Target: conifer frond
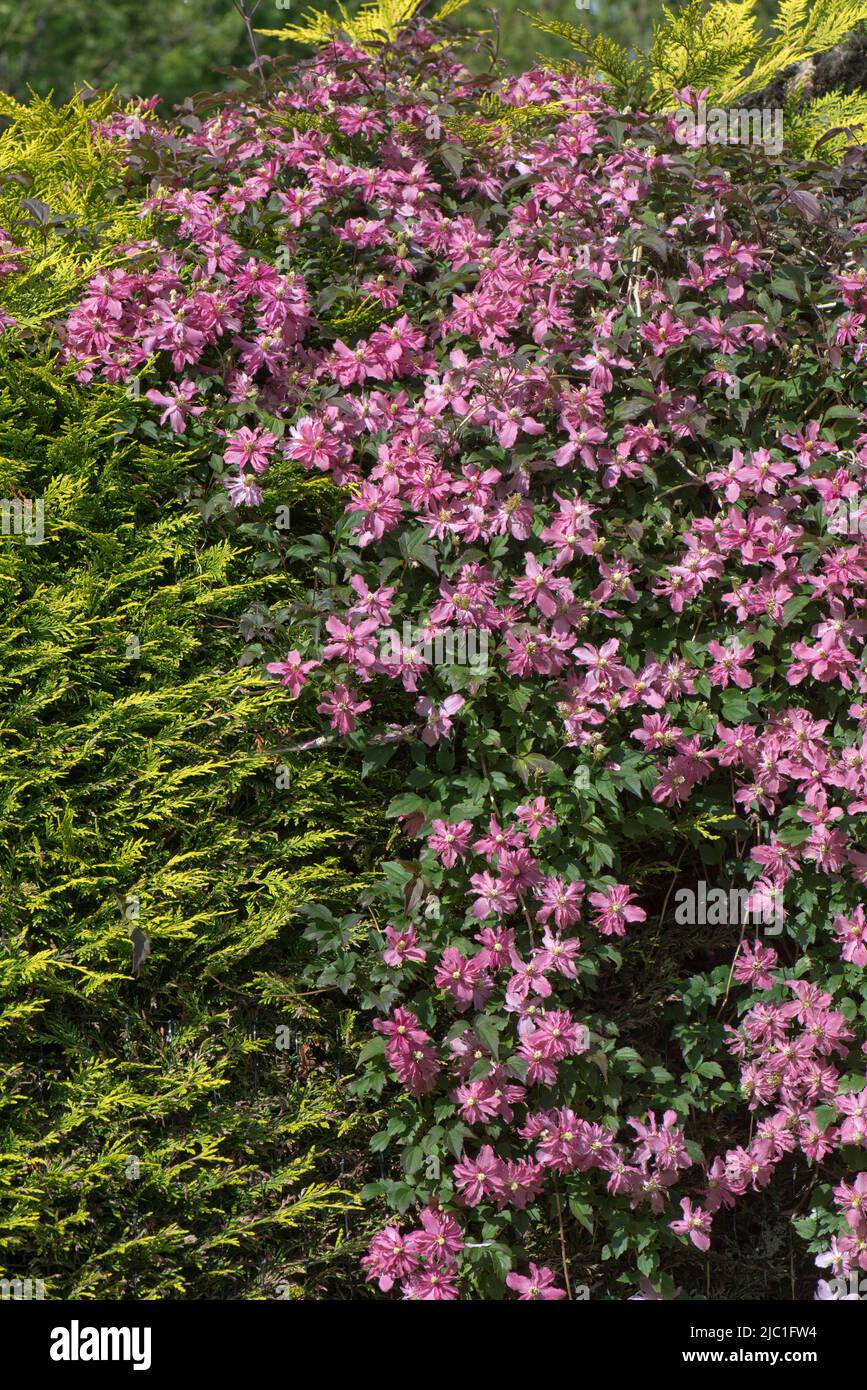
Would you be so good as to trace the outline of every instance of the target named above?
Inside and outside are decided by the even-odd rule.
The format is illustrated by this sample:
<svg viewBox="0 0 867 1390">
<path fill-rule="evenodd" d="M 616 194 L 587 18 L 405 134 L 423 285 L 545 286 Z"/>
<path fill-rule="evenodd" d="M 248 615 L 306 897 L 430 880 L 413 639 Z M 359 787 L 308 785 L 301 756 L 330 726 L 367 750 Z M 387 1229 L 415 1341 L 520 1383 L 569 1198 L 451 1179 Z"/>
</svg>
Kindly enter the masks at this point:
<svg viewBox="0 0 867 1390">
<path fill-rule="evenodd" d="M 507 104 L 495 93 L 484 93 L 480 100 L 479 114 L 449 116 L 443 122 L 444 129 L 467 148 L 499 148 L 508 142 L 517 143 L 530 141 L 542 135 L 547 127 L 563 117 L 564 105 L 558 101 L 534 103 L 518 106 Z"/>
<path fill-rule="evenodd" d="M 606 38 L 591 35 L 584 27 L 528 15 L 535 28 L 565 39 L 587 65 L 611 83 L 622 102 L 638 102 L 651 110 L 672 110 L 679 104 L 673 89 L 689 86 L 696 92 L 707 89 L 709 100 L 726 106 L 769 85 L 787 69 L 838 45 L 858 23 L 867 19 L 867 0 L 781 0 L 770 36 L 761 34 L 755 16 L 756 0 L 691 0 L 678 12 L 665 7 L 655 26 L 649 51 L 632 60 L 626 50 Z M 847 106 L 849 121 L 856 119 L 860 106 Z M 827 104 L 816 119 L 826 120 L 833 104 Z M 810 124 L 797 121 L 800 140 Z"/>
<path fill-rule="evenodd" d="M 445 0 L 445 2 L 435 13 L 433 18 L 438 21 L 442 21 L 463 9 L 469 2 L 469 0 Z"/>
<path fill-rule="evenodd" d="M 722 93 L 738 75 L 757 50 L 759 39 L 754 13 L 754 0 L 718 0 L 706 7 L 704 0 L 690 0 L 689 4 L 676 13 L 663 6 L 661 19 L 654 25 L 654 38 L 647 57 L 655 90 L 669 93 L 672 88 L 688 84 L 698 91 L 709 86 L 712 94 Z"/>
<path fill-rule="evenodd" d="M 756 54 L 752 68 L 720 93 L 722 100 L 731 101 L 742 95 L 758 91 L 774 80 L 788 67 L 803 62 L 840 44 L 859 22 L 867 19 L 867 3 L 863 0 L 817 0 L 807 7 L 801 0 L 782 0 L 774 24 L 778 36 L 764 41 Z"/>
<path fill-rule="evenodd" d="M 521 11 L 536 30 L 565 39 L 588 64 L 592 68 L 610 80 L 619 89 L 625 90 L 644 79 L 646 69 L 641 60 L 632 60 L 625 48 L 605 35 L 591 35 L 587 28 L 562 21 L 545 19 L 526 11 Z"/>
<path fill-rule="evenodd" d="M 338 31 L 346 34 L 354 44 L 366 51 L 371 51 L 384 41 L 393 41 L 403 27 L 411 21 L 419 8 L 421 0 L 366 0 L 354 14 L 350 14 L 345 5 L 338 0 L 339 19 L 324 11 L 308 9 L 305 13 L 303 22 L 278 29 L 257 30 L 264 35 L 306 44 L 324 44 Z M 434 20 L 443 21 L 463 9 L 470 0 L 447 0 L 433 16 Z"/>
<path fill-rule="evenodd" d="M 344 1079 L 353 1062 L 346 1045 L 338 1062 L 321 1040 L 329 1074 L 302 1080 L 297 1054 L 276 1050 L 274 1024 L 293 1018 L 299 985 L 294 916 L 301 902 L 323 898 L 346 909 L 375 872 L 375 844 L 385 839 L 384 799 L 341 756 L 298 756 L 291 789 L 275 788 L 275 746 L 310 734 L 281 686 L 237 665 L 237 618 L 287 579 L 251 574 L 233 535 L 207 543 L 198 516 L 176 495 L 184 455 L 134 441 L 119 426 L 131 408 L 121 387 L 80 386 L 12 327 L 0 336 L 0 494 L 45 500 L 45 545 L 6 535 L 0 545 L 0 841 L 0 1040 L 15 1066 L 0 1067 L 0 1266 L 34 1271 L 54 1297 L 273 1297 L 253 1262 L 224 1259 L 225 1251 L 253 1242 L 274 1267 L 303 1257 L 314 1218 L 320 1240 L 358 1200 L 334 1179 L 330 1154 L 346 1114 Z M 131 977 L 130 925 L 139 921 L 152 943 L 147 983 L 138 993 Z M 305 997 L 304 1037 L 322 1040 L 323 1022 Z M 331 506 L 332 484 L 306 492 L 309 507 Z M 132 1190 L 145 1219 L 136 1230 L 125 1203 Z"/>
<path fill-rule="evenodd" d="M 405 24 L 411 20 L 419 6 L 421 0 L 366 0 L 354 15 L 350 15 L 344 4 L 338 0 L 339 19 L 324 11 L 309 9 L 305 12 L 303 23 L 279 29 L 258 30 L 264 35 L 306 44 L 323 44 L 338 31 L 346 34 L 353 43 L 366 50 L 372 49 L 384 41 L 393 41 Z M 446 1 L 445 10 L 451 14 L 469 0 L 450 0 Z"/>
<path fill-rule="evenodd" d="M 27 106 L 0 92 L 0 115 L 7 123 L 0 134 L 0 225 L 29 253 L 19 274 L 2 277 L 3 308 L 23 327 L 31 327 L 59 315 L 91 275 L 124 257 L 110 249 L 145 236 L 148 222 L 140 217 L 140 203 L 123 193 L 123 151 L 98 133 L 98 126 L 122 106 L 112 94 L 101 94 L 86 103 L 76 97 L 58 108 L 49 98 L 34 97 Z M 33 199 L 45 206 L 52 220 L 44 231 L 32 224 L 24 199 Z"/>
<path fill-rule="evenodd" d="M 816 155 L 824 159 L 834 159 L 843 154 L 848 146 L 867 142 L 867 94 L 859 92 L 849 94 L 835 89 L 812 101 L 804 107 L 799 107 L 794 103 L 786 109 L 785 120 L 786 140 L 790 151 L 805 158 Z"/>
</svg>

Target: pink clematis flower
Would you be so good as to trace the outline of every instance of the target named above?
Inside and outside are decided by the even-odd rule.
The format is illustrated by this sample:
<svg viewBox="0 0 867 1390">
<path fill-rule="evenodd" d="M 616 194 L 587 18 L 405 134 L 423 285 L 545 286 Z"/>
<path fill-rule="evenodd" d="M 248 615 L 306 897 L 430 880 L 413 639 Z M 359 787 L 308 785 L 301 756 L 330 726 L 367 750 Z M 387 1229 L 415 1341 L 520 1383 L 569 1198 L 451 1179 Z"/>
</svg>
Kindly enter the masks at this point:
<svg viewBox="0 0 867 1390">
<path fill-rule="evenodd" d="M 385 931 L 387 946 L 382 957 L 385 964 L 399 970 L 406 962 L 423 962 L 427 957 L 427 952 L 417 944 L 417 936 L 415 926 L 409 925 L 403 929 L 387 925 Z"/>
<path fill-rule="evenodd" d="M 153 389 L 147 391 L 146 398 L 154 404 L 164 407 L 159 424 L 169 424 L 173 432 L 179 434 L 185 433 L 187 418 L 202 415 L 206 409 L 204 405 L 195 406 L 191 404 L 197 393 L 197 385 L 188 379 L 179 384 L 171 382 L 163 393 Z"/>
<path fill-rule="evenodd" d="M 689 1198 L 683 1198 L 680 1203 L 682 1214 L 682 1218 L 669 1223 L 669 1227 L 677 1234 L 688 1236 L 691 1242 L 702 1252 L 706 1252 L 710 1247 L 710 1233 L 712 1226 L 712 1216 L 697 1206 L 693 1207 Z"/>
<path fill-rule="evenodd" d="M 602 935 L 625 935 L 627 923 L 646 921 L 646 912 L 634 904 L 635 893 L 625 884 L 616 884 L 598 892 L 590 893 L 588 901 L 596 910 L 594 919 Z"/>
<path fill-rule="evenodd" d="M 513 1272 L 506 1277 L 507 1286 L 518 1293 L 519 1301 L 529 1301 L 533 1300 L 554 1301 L 566 1298 L 566 1292 L 555 1284 L 555 1276 L 548 1266 L 537 1266 L 531 1261 L 529 1267 L 529 1276 L 523 1276 Z"/>
<path fill-rule="evenodd" d="M 249 467 L 256 473 L 264 472 L 268 466 L 271 452 L 278 438 L 269 431 L 259 428 L 251 430 L 247 427 L 242 427 L 233 433 L 226 436 L 227 444 L 223 456 L 226 463 L 243 470 Z"/>
<path fill-rule="evenodd" d="M 307 680 L 307 672 L 320 666 L 320 662 L 316 660 L 304 661 L 296 648 L 288 653 L 284 661 L 269 663 L 266 668 L 269 673 L 280 676 L 283 684 L 288 688 L 291 696 L 296 699 Z"/>
<path fill-rule="evenodd" d="M 867 925 L 863 905 L 859 903 L 850 917 L 840 914 L 834 917 L 833 925 L 835 933 L 842 946 L 842 959 L 861 967 L 867 966 Z"/>
<path fill-rule="evenodd" d="M 421 734 L 422 741 L 432 748 L 441 738 L 449 735 L 453 726 L 451 716 L 463 707 L 465 700 L 461 695 L 451 695 L 437 707 L 429 697 L 420 697 L 415 706 L 415 711 L 427 719 Z"/>
<path fill-rule="evenodd" d="M 329 716 L 331 727 L 343 735 L 355 731 L 357 715 L 371 708 L 371 701 L 357 699 L 357 692 L 344 684 L 338 684 L 330 691 L 326 692 L 321 703 L 317 707 L 318 712 Z"/>
</svg>

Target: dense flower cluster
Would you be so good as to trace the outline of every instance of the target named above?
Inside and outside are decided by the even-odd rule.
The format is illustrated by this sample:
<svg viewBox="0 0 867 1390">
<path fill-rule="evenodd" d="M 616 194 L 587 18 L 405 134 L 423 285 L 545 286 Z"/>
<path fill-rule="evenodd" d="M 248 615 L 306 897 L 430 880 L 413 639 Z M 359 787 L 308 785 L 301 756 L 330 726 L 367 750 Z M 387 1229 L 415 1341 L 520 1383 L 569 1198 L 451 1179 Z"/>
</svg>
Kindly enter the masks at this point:
<svg viewBox="0 0 867 1390">
<path fill-rule="evenodd" d="M 153 421 L 208 457 L 232 505 L 267 512 L 269 479 L 328 479 L 344 500 L 327 561 L 311 546 L 311 611 L 325 619 L 326 641 L 299 625 L 267 666 L 300 699 L 308 686 L 332 731 L 377 764 L 405 750 L 408 792 L 392 808 L 419 857 L 389 863 L 364 948 L 317 925 L 320 980 L 355 988 L 380 1015 L 363 1058 L 370 1090 L 396 1077 L 406 1096 L 383 1139 L 403 1141 L 404 1175 L 375 1187 L 400 1211 L 421 1207 L 421 1228 L 382 1230 L 364 1262 L 370 1278 L 411 1298 L 454 1298 L 492 1273 L 522 1298 L 561 1298 L 570 1283 L 562 1214 L 590 1230 L 602 1219 L 612 1260 L 632 1251 L 646 1297 L 664 1280 L 667 1260 L 710 1248 L 714 1218 L 794 1160 L 851 1165 L 866 1147 L 863 980 L 867 725 L 865 635 L 867 416 L 861 384 L 867 341 L 867 214 L 859 204 L 857 165 L 802 186 L 754 152 L 677 148 L 673 123 L 618 118 L 602 90 L 577 77 L 538 71 L 501 83 L 496 102 L 421 29 L 376 60 L 334 44 L 275 89 L 169 128 L 144 109 L 107 131 L 162 170 L 148 203 L 160 236 L 128 248 L 129 266 L 96 278 L 64 327 L 64 351 L 83 379 L 142 380 Z M 634 1052 L 624 1011 L 608 1018 L 599 992 L 667 905 L 673 874 L 688 883 L 710 875 L 781 903 L 783 938 L 770 948 L 735 921 L 711 943 L 714 967 L 676 1027 L 688 1089 Z M 863 1176 L 840 1182 L 805 1234 L 844 1270 L 865 1260 Z M 726 1043 L 741 1066 L 741 1107 L 725 1079 Z"/>
</svg>

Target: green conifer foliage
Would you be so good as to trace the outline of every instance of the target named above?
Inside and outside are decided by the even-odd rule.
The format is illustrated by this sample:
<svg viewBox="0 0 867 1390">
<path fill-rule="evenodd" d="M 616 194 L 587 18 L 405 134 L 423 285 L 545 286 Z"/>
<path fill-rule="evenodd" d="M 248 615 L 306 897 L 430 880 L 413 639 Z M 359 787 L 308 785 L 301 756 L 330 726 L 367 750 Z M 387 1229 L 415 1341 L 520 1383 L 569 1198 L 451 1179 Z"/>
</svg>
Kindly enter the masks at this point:
<svg viewBox="0 0 867 1390">
<path fill-rule="evenodd" d="M 76 388 L 6 334 L 0 343 L 0 497 L 33 503 L 29 535 L 13 506 L 0 545 L 0 692 L 3 752 L 0 784 L 0 1276 L 43 1279 L 47 1297 L 273 1296 L 296 1287 L 314 1212 L 318 1247 L 353 1200 L 327 1147 L 341 1126 L 341 1047 L 292 986 L 298 950 L 292 910 L 313 894 L 352 904 L 365 880 L 355 869 L 380 830 L 381 792 L 366 789 L 330 755 L 305 755 L 303 772 L 274 750 L 305 727 L 283 687 L 237 667 L 237 615 L 274 580 L 250 577 L 235 543 L 206 540 L 199 517 L 174 496 L 184 460 L 132 444 L 121 430 L 126 401 L 117 389 Z M 134 977 L 132 932 L 144 932 L 152 951 Z M 44 540 L 36 544 L 38 502 L 44 506 Z"/>
<path fill-rule="evenodd" d="M 0 336 L 0 1235 L 0 1278 L 41 1280 L 48 1298 L 289 1297 L 326 1290 L 340 1269 L 355 1199 L 354 1156 L 365 1151 L 342 1091 L 353 1053 L 352 1017 L 298 991 L 304 958 L 294 911 L 312 897 L 353 906 L 385 837 L 385 773 L 363 783 L 334 749 L 296 750 L 318 726 L 316 715 L 252 665 L 238 666 L 240 616 L 292 591 L 292 579 L 261 566 L 242 532 L 203 518 L 192 505 L 189 451 L 131 439 L 133 403 L 120 388 L 78 387 L 51 358 L 51 320 L 122 241 L 143 234 L 137 203 L 123 190 L 114 154 L 88 123 L 111 103 L 19 106 L 4 97 L 0 157 L 0 221 L 25 251 L 20 270 L 0 280 L 0 308 L 17 323 Z"/>
<path fill-rule="evenodd" d="M 236 542 L 206 539 L 200 518 L 175 496 L 185 460 L 133 444 L 122 428 L 128 404 L 117 388 L 77 388 L 8 333 L 0 340 L 0 498 L 31 503 L 31 525 L 11 504 L 0 544 L 0 844 L 0 1277 L 41 1278 L 48 1297 L 266 1297 L 297 1288 L 313 1214 L 320 1248 L 344 1228 L 341 1213 L 355 1202 L 327 1146 L 345 1125 L 340 1084 L 353 1042 L 336 1040 L 292 983 L 300 952 L 292 911 L 312 895 L 351 905 L 367 879 L 357 870 L 381 832 L 382 791 L 366 788 L 330 754 L 280 755 L 279 745 L 304 734 L 304 720 L 281 686 L 237 665 L 237 616 L 252 599 L 264 599 L 274 578 L 252 578 Z M 132 972 L 134 931 L 143 932 L 152 949 L 136 977 Z M 326 1278 L 327 1261 L 311 1259 L 308 1278 Z M 36 544 L 39 502 L 44 509 L 44 539 Z"/>
</svg>

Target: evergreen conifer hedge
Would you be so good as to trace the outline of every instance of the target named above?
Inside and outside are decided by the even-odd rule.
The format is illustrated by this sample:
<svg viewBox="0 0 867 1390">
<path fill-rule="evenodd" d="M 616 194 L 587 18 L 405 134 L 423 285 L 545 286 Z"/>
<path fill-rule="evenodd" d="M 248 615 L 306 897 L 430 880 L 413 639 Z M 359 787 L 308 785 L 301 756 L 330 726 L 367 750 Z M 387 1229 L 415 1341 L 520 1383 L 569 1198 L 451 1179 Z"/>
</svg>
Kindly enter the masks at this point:
<svg viewBox="0 0 867 1390">
<path fill-rule="evenodd" d="M 119 385 L 82 387 L 54 361 L 49 322 L 91 272 L 112 260 L 110 235 L 139 228 L 136 202 L 118 196 L 115 155 L 92 135 L 87 107 L 76 101 L 67 108 L 3 106 L 9 124 L 0 140 L 0 206 L 18 248 L 0 282 L 0 309 L 10 323 L 0 338 L 0 714 L 3 753 L 0 768 L 0 1278 L 40 1280 L 47 1298 L 285 1297 L 330 1288 L 355 1205 L 350 1175 L 365 1119 L 347 1110 L 342 1087 L 354 1046 L 352 1015 L 323 1018 L 295 979 L 303 961 L 293 910 L 312 895 L 350 906 L 365 883 L 384 826 L 382 785 L 364 783 L 333 750 L 288 754 L 306 731 L 284 689 L 238 661 L 241 628 L 273 594 L 277 578 L 253 566 L 249 542 L 217 524 L 206 529 L 191 501 L 186 453 L 131 438 L 136 404 Z M 56 217 L 77 206 L 83 218 L 43 231 L 41 203 Z M 134 974 L 134 952 L 146 942 L 151 952 Z"/>
</svg>

